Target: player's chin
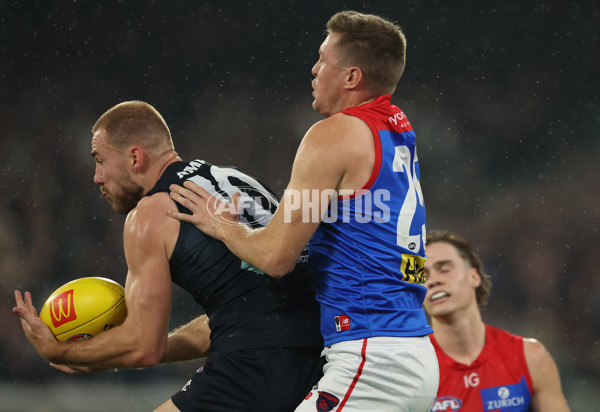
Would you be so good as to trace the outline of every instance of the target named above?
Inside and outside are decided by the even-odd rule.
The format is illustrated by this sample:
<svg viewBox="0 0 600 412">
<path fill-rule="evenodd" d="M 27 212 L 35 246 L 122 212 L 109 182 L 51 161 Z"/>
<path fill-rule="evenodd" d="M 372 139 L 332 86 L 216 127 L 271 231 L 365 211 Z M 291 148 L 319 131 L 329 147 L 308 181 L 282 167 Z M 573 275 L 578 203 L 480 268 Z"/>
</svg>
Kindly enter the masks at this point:
<svg viewBox="0 0 600 412">
<path fill-rule="evenodd" d="M 426 311 L 431 317 L 435 317 L 444 316 L 452 312 L 449 310 L 450 309 L 435 305 L 428 304 L 430 305 L 425 306 Z"/>
</svg>

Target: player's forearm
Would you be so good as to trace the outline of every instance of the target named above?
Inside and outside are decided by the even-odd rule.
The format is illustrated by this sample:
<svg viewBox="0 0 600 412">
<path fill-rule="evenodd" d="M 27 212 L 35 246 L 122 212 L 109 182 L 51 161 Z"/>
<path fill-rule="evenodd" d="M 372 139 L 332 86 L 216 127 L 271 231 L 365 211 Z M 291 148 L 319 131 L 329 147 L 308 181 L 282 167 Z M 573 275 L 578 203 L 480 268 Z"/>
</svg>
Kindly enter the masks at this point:
<svg viewBox="0 0 600 412">
<path fill-rule="evenodd" d="M 148 335 L 142 338 L 128 330 L 119 330 L 124 327 L 121 325 L 100 334 L 89 340 L 64 343 L 58 342 L 43 356 L 49 361 L 57 364 L 89 366 L 100 369 L 127 368 L 139 368 L 155 366 L 163 355 L 166 344 L 166 333 L 163 339 L 157 335 L 154 339 Z"/>
<path fill-rule="evenodd" d="M 252 229 L 243 225 L 230 225 L 224 224 L 219 227 L 218 233 L 220 238 L 235 255 L 242 260 L 257 269 L 275 278 L 281 277 L 293 270 L 304 245 L 300 249 L 291 247 L 285 247 L 283 241 L 279 241 L 274 231 L 267 228 Z"/>
<path fill-rule="evenodd" d="M 189 360 L 208 356 L 210 345 L 210 330 L 208 324 L 208 318 L 205 314 L 183 326 L 175 330 L 168 335 L 167 346 L 160 363 L 165 363 Z"/>
</svg>

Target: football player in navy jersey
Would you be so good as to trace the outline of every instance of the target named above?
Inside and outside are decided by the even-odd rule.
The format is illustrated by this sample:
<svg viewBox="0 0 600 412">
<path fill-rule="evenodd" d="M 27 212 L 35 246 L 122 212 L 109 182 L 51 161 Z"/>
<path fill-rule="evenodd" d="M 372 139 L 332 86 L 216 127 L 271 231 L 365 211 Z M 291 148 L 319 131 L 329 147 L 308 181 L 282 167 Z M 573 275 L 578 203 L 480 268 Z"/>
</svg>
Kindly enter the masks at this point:
<svg viewBox="0 0 600 412">
<path fill-rule="evenodd" d="M 159 363 L 207 357 L 205 364 L 178 393 L 159 407 L 156 411 L 292 411 L 322 375 L 323 362 L 320 356 L 323 344 L 319 329 L 319 307 L 315 297 L 312 270 L 304 258 L 292 267 L 284 279 L 273 279 L 233 255 L 223 243 L 202 233 L 192 225 L 170 218 L 166 212 L 177 206 L 169 196 L 169 186 L 191 179 L 214 195 L 228 197 L 228 193 L 241 192 L 245 207 L 241 217 L 244 223 L 256 227 L 268 223 L 277 205 L 275 197 L 263 184 L 233 168 L 215 166 L 201 160 L 184 162 L 175 151 L 169 130 L 162 116 L 149 104 L 137 100 L 116 105 L 101 116 L 92 129 L 92 156 L 96 164 L 94 180 L 115 211 L 127 215 L 124 227 L 124 246 L 128 269 L 125 285 L 125 298 L 128 312 L 124 323 L 87 340 L 67 343 L 57 341 L 50 330 L 37 316 L 30 293 L 15 292 L 17 306 L 12 310 L 20 317 L 25 334 L 41 355 L 58 369 L 68 373 L 97 371 L 103 369 L 151 367 Z M 193 296 L 206 313 L 168 335 L 173 281 Z M 178 210 L 183 213 L 188 212 L 179 205 Z"/>
<path fill-rule="evenodd" d="M 235 223 L 236 215 L 201 187 L 190 182 L 172 187 L 172 198 L 193 212 L 193 216 L 173 211 L 172 217 L 194 224 L 207 234 L 221 240 L 239 257 L 272 277 L 284 279 L 308 243 L 311 264 L 315 269 L 317 296 L 321 306 L 321 331 L 326 346 L 324 376 L 298 407 L 297 411 L 354 411 L 429 410 L 437 392 L 439 373 L 434 349 L 427 335 L 431 333 L 422 305 L 427 289 L 423 286 L 424 242 L 426 226 L 415 133 L 404 112 L 390 102 L 405 67 L 406 37 L 397 25 L 378 16 L 345 11 L 334 14 L 327 23 L 327 36 L 319 50 L 319 58 L 312 70 L 313 108 L 325 117 L 307 131 L 298 149 L 287 188 L 271 222 L 264 228 L 251 229 Z"/>
<path fill-rule="evenodd" d="M 480 308 L 486 304 L 491 288 L 491 280 L 485 272 L 481 261 L 466 239 L 451 232 L 442 231 L 428 234 L 426 248 L 428 259 L 425 265 L 428 291 L 424 305 L 431 318 L 434 334 L 430 336 L 437 352 L 440 366 L 440 385 L 437 398 L 431 411 L 507 411 L 568 412 L 569 408 L 562 391 L 558 370 L 551 356 L 541 343 L 534 339 L 526 339 L 483 323 Z"/>
</svg>

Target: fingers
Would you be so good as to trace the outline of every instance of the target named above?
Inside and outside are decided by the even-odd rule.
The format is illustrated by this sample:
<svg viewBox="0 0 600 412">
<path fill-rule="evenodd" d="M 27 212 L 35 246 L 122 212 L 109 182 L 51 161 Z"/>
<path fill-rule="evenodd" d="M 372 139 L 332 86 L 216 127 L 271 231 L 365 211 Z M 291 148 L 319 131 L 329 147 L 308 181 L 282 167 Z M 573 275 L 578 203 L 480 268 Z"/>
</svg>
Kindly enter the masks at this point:
<svg viewBox="0 0 600 412">
<path fill-rule="evenodd" d="M 54 368 L 60 371 L 70 374 L 75 374 L 78 372 L 73 369 L 68 367 L 68 366 L 60 364 L 57 364 L 50 362 L 49 365 Z"/>
<path fill-rule="evenodd" d="M 24 297 L 19 290 L 15 290 L 14 295 L 15 297 L 16 305 L 13 309 L 13 313 L 24 319 L 30 315 L 37 317 L 37 312 L 36 308 L 32 305 L 32 298 L 30 292 L 25 292 Z"/>
<path fill-rule="evenodd" d="M 171 185 L 170 188 L 171 192 L 170 193 L 171 198 L 175 201 L 191 211 L 194 212 L 198 210 L 202 207 L 206 208 L 206 201 L 210 196 L 206 191 L 199 186 L 195 185 L 197 189 L 195 190 L 201 190 L 201 196 L 192 191 L 177 185 Z"/>
<path fill-rule="evenodd" d="M 25 294 L 25 304 L 27 308 L 31 313 L 37 317 L 37 311 L 32 302 L 32 297 L 30 292 L 26 291 Z"/>
<path fill-rule="evenodd" d="M 16 290 L 14 291 L 15 299 L 16 303 L 18 307 L 20 307 L 24 306 L 24 304 L 22 296 L 20 291 Z"/>
<path fill-rule="evenodd" d="M 13 312 L 21 318 L 24 319 L 28 311 L 27 306 L 20 291 L 16 290 L 15 291 L 14 293 L 15 297 L 16 305 L 18 305 L 13 308 Z"/>
<path fill-rule="evenodd" d="M 184 187 L 188 189 L 195 194 L 205 199 L 211 197 L 211 194 L 202 187 L 198 185 L 191 181 L 188 180 L 183 183 Z"/>
<path fill-rule="evenodd" d="M 174 211 L 170 210 L 166 213 L 171 217 L 181 221 L 190 223 L 194 224 L 193 217 L 193 215 L 191 215 Z"/>
<path fill-rule="evenodd" d="M 193 182 L 188 180 L 183 183 L 183 188 L 182 186 L 173 184 L 169 188 L 172 193 L 176 193 L 185 198 L 189 199 L 195 203 L 200 199 L 207 199 L 211 197 L 211 194 L 202 187 L 198 185 Z"/>
<path fill-rule="evenodd" d="M 57 364 L 50 362 L 49 365 L 58 370 L 69 374 L 79 374 L 85 371 L 80 370 L 66 366 L 68 365 Z"/>
<path fill-rule="evenodd" d="M 237 215 L 241 215 L 240 204 L 241 193 L 239 192 L 235 192 L 232 197 L 232 201 L 234 208 L 234 214 Z"/>
</svg>

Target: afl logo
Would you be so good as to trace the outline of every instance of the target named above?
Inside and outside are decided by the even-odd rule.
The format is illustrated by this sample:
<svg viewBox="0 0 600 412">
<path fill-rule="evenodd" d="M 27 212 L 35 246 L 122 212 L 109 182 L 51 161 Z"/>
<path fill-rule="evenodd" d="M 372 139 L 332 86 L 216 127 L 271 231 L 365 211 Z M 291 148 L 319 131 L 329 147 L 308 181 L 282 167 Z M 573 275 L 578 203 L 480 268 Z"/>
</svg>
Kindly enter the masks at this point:
<svg viewBox="0 0 600 412">
<path fill-rule="evenodd" d="M 274 212 L 277 208 L 278 204 L 277 200 L 265 191 L 260 191 L 256 188 L 251 186 L 232 186 L 221 190 L 220 193 L 213 194 L 207 201 L 209 213 L 219 220 L 225 223 L 232 224 L 230 220 L 222 216 L 223 213 L 234 215 L 239 215 L 241 223 L 249 224 L 254 227 L 266 226 L 271 219 Z M 237 194 L 241 195 L 237 200 L 237 204 L 233 202 L 233 197 Z"/>
<path fill-rule="evenodd" d="M 93 337 L 91 334 L 85 333 L 81 333 L 72 336 L 67 339 L 66 342 L 70 342 L 87 340 L 92 338 Z"/>
<path fill-rule="evenodd" d="M 462 406 L 462 401 L 456 397 L 448 396 L 441 397 L 437 397 L 430 411 L 433 412 L 452 412 L 460 410 Z"/>
</svg>

